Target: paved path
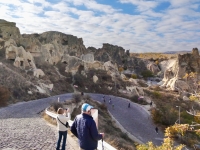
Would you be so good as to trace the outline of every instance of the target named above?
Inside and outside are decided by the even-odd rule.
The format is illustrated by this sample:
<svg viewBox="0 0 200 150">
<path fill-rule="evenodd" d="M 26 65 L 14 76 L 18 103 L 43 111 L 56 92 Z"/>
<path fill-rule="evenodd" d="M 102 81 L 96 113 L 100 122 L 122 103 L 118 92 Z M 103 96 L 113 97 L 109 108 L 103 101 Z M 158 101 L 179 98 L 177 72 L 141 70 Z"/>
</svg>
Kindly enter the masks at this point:
<svg viewBox="0 0 200 150">
<path fill-rule="evenodd" d="M 58 135 L 55 127 L 48 125 L 45 120 L 41 119 L 40 112 L 44 110 L 52 101 L 57 101 L 57 97 L 60 97 L 60 101 L 63 101 L 67 99 L 70 99 L 72 94 L 62 94 L 64 95 L 55 96 L 47 98 L 26 102 L 22 102 L 6 107 L 0 109 L 0 150 L 5 150 L 9 148 L 13 150 L 54 150 L 56 146 L 57 137 Z M 134 103 L 131 103 L 131 108 L 128 108 L 128 102 L 126 99 L 110 96 L 114 105 L 114 110 L 108 103 L 107 105 L 111 113 L 120 123 L 129 132 L 138 138 L 145 143 L 149 140 L 158 145 L 161 143 L 161 139 L 163 138 L 163 134 L 160 133 L 157 135 L 154 130 L 155 127 L 152 123 L 148 118 L 149 116 L 147 112 L 138 105 Z M 77 143 L 75 142 L 68 135 L 67 142 L 67 150 L 77 150 Z M 91 97 L 96 100 L 101 101 L 102 95 L 100 94 L 90 94 Z M 108 98 L 108 96 L 105 97 Z"/>
<path fill-rule="evenodd" d="M 156 145 L 161 145 L 162 141 L 163 142 L 164 135 L 160 130 L 158 134 L 155 131 L 155 126 L 150 118 L 150 115 L 145 108 L 140 105 L 131 102 L 127 99 L 113 96 L 106 95 L 105 97 L 106 99 L 106 103 L 107 107 L 110 112 L 114 117 L 129 133 L 133 135 L 142 142 L 145 143 L 149 142 L 147 141 L 151 141 Z M 92 98 L 101 102 L 104 103 L 102 99 L 103 94 L 90 94 Z M 109 100 L 111 98 L 112 103 L 113 104 L 109 104 Z M 131 104 L 129 109 L 128 107 L 129 101 Z M 114 110 L 111 105 L 114 104 Z"/>
<path fill-rule="evenodd" d="M 0 111 L 0 150 L 55 150 L 57 138 L 58 136 L 55 126 L 49 125 L 45 120 L 41 119 L 39 113 L 45 109 L 47 107 L 48 107 L 51 102 L 56 100 L 57 102 L 57 98 L 53 97 L 49 98 L 48 98 L 27 102 L 23 102 L 8 106 L 9 107 L 1 108 Z M 76 142 L 69 136 L 68 135 L 66 149 L 69 150 L 77 150 L 78 146 Z M 71 94 L 65 95 L 65 97 L 71 98 Z"/>
</svg>

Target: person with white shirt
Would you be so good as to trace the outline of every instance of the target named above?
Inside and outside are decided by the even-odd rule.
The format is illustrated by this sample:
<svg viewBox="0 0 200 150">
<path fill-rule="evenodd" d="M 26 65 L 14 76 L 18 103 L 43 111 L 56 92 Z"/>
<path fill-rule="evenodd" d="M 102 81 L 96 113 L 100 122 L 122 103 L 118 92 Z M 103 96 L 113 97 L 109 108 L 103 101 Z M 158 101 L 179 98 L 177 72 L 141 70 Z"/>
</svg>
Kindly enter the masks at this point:
<svg viewBox="0 0 200 150">
<path fill-rule="evenodd" d="M 59 135 L 58 139 L 57 144 L 56 150 L 60 150 L 60 144 L 63 137 L 62 148 L 61 150 L 65 150 L 66 141 L 67 137 L 67 127 L 65 126 L 66 122 L 68 122 L 71 118 L 70 114 L 69 109 L 64 110 L 63 108 L 59 108 L 57 111 L 57 115 L 58 114 L 56 119 L 57 123 L 57 127 Z M 68 114 L 66 118 L 66 113 Z"/>
</svg>

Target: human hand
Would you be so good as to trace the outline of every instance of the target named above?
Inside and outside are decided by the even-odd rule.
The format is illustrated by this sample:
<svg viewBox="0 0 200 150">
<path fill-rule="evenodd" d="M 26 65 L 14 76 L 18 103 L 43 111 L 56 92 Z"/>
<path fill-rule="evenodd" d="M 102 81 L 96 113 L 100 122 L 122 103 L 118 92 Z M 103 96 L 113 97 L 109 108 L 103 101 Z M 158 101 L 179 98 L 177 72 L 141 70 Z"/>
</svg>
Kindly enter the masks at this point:
<svg viewBox="0 0 200 150">
<path fill-rule="evenodd" d="M 68 107 L 66 110 L 67 113 L 70 113 L 70 109 Z"/>
<path fill-rule="evenodd" d="M 104 134 L 104 133 L 100 133 L 102 136 L 103 139 L 105 135 Z"/>
</svg>

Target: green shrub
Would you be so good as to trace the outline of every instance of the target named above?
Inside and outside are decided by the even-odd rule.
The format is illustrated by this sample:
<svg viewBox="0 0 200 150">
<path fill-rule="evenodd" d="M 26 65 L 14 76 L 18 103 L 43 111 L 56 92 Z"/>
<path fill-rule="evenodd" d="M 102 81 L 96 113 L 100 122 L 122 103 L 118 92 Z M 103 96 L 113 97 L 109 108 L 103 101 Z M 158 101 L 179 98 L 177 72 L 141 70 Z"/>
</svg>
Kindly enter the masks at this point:
<svg viewBox="0 0 200 150">
<path fill-rule="evenodd" d="M 153 109 L 151 112 L 152 120 L 153 118 L 154 123 L 159 124 L 157 123 L 161 123 L 162 114 L 156 109 Z"/>
<path fill-rule="evenodd" d="M 136 74 L 132 74 L 131 77 L 131 78 L 136 79 L 137 79 L 137 75 Z"/>
<path fill-rule="evenodd" d="M 153 77 L 154 76 L 152 72 L 150 70 L 146 70 L 146 71 L 141 72 L 141 75 L 145 78 L 149 77 Z"/>
<path fill-rule="evenodd" d="M 158 91 L 153 91 L 153 97 L 156 98 L 161 98 L 161 93 Z"/>
<path fill-rule="evenodd" d="M 134 102 L 138 102 L 138 100 L 139 96 L 135 95 L 129 99 Z"/>
</svg>

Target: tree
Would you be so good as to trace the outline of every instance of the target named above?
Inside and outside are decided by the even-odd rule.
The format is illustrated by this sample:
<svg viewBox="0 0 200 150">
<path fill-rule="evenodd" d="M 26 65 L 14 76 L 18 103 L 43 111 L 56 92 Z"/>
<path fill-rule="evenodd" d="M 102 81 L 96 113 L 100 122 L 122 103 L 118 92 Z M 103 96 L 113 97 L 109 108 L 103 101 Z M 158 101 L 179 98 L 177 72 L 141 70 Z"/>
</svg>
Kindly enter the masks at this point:
<svg viewBox="0 0 200 150">
<path fill-rule="evenodd" d="M 149 142 L 145 145 L 139 145 L 135 148 L 138 150 L 183 150 L 181 149 L 185 146 L 183 145 L 175 146 L 173 145 L 173 141 L 168 137 L 163 139 L 165 140 L 164 141 L 162 145 L 160 146 L 156 146 L 151 142 Z"/>
<path fill-rule="evenodd" d="M 170 132 L 171 134 L 171 129 L 175 129 L 173 127 L 169 128 L 169 126 L 165 131 L 165 136 L 164 141 L 161 146 L 155 146 L 152 142 L 148 142 L 148 143 L 144 145 L 144 144 L 139 145 L 135 148 L 138 150 L 183 150 L 181 149 L 185 146 L 181 144 L 177 146 L 174 146 L 173 141 L 170 137 L 172 135 L 168 133 Z"/>
</svg>

